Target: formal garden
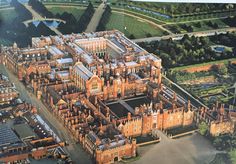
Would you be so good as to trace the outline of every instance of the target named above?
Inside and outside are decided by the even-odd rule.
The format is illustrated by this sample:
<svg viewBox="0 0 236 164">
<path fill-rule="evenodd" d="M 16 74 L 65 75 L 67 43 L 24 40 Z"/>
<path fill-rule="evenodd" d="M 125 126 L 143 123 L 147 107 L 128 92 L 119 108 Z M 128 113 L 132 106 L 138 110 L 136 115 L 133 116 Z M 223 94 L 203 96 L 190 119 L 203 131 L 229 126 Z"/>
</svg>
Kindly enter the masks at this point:
<svg viewBox="0 0 236 164">
<path fill-rule="evenodd" d="M 186 71 L 192 68 L 204 67 L 206 64 L 201 65 L 201 64 L 190 66 L 186 68 L 187 67 L 181 67 L 177 69 L 171 69 L 168 73 L 168 77 L 192 94 L 194 96 L 200 100 L 206 105 L 208 105 L 208 106 L 213 104 L 217 101 L 227 104 L 227 106 L 233 103 L 234 95 L 234 91 L 233 93 L 232 88 L 236 80 L 235 72 L 236 74 L 235 64 L 231 64 L 229 60 L 225 60 L 220 62 L 222 63 L 220 64 L 216 62 L 207 63 L 212 67 L 208 70 L 207 70 L 199 72 L 188 72 Z"/>
</svg>

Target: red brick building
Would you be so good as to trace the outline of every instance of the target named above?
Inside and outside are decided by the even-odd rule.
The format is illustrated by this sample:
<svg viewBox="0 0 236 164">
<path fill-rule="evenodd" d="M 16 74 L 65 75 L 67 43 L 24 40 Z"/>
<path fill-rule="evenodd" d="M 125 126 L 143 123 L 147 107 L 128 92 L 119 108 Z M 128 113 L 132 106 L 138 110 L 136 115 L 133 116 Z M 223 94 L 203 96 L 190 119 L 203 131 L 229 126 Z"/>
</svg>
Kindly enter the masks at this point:
<svg viewBox="0 0 236 164">
<path fill-rule="evenodd" d="M 189 126 L 201 120 L 207 121 L 211 134 L 215 135 L 232 132 L 234 128 L 228 116 L 222 108 L 219 111 L 217 117 L 213 118 L 211 110 L 198 110 L 187 100 L 178 95 L 168 87 L 162 84 L 162 72 L 161 59 L 154 55 L 149 53 L 127 38 L 119 31 L 114 30 L 102 32 L 42 37 L 32 39 L 32 47 L 20 49 L 15 43 L 12 47 L 2 48 L 1 61 L 5 66 L 18 75 L 19 79 L 25 81 L 37 96 L 45 102 L 53 113 L 69 131 L 75 140 L 80 143 L 83 147 L 97 163 L 111 163 L 119 161 L 123 158 L 136 157 L 136 141 L 131 137 L 150 134 L 154 130 L 165 130 L 182 127 Z M 37 149 L 39 153 L 32 153 L 37 157 L 43 157 L 46 150 L 46 146 L 45 151 Z"/>
</svg>

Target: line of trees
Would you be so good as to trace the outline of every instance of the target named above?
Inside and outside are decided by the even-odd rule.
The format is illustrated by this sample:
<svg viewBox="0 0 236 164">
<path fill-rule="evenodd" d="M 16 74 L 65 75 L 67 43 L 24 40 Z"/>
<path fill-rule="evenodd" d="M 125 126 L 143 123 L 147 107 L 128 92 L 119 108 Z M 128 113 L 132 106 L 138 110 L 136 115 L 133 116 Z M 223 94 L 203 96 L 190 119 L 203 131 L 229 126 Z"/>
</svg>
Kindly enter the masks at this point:
<svg viewBox="0 0 236 164">
<path fill-rule="evenodd" d="M 53 14 L 49 11 L 48 10 L 40 1 L 36 0 L 29 0 L 28 3 L 31 7 L 32 5 L 32 8 L 43 16 L 50 18 L 54 17 L 53 16 Z"/>
<path fill-rule="evenodd" d="M 51 35 L 55 35 L 55 33 L 46 25 L 42 22 L 40 22 L 37 27 L 32 23 L 31 22 L 27 28 L 23 23 L 23 21 L 32 19 L 32 15 L 31 12 L 26 9 L 24 5 L 20 3 L 16 0 L 12 0 L 11 4 L 15 9 L 18 15 L 15 19 L 15 20 L 10 23 L 6 22 L 3 22 L 1 18 L 1 13 L 0 16 L 0 36 L 4 41 L 8 45 L 9 45 L 14 42 L 16 42 L 19 46 L 20 47 L 25 47 L 29 45 L 31 45 L 31 38 L 34 37 L 38 37 L 42 35 L 47 36 Z M 75 33 L 79 33 L 85 31 L 85 30 L 93 15 L 95 11 L 95 10 L 92 4 L 90 3 L 85 11 L 78 21 L 76 19 L 72 14 L 66 12 L 61 15 L 58 14 L 54 16 L 42 3 L 36 0 L 30 0 L 29 3 L 33 8 L 43 16 L 50 17 L 56 17 L 64 20 L 68 23 L 65 24 L 61 23 L 58 28 L 62 33 L 67 34 L 74 32 Z"/>
<path fill-rule="evenodd" d="M 89 3 L 89 4 L 82 16 L 80 18 L 78 22 L 79 27 L 78 32 L 82 32 L 85 31 L 91 19 L 92 18 L 95 11 L 94 7 L 93 7 L 92 3 Z"/>
<path fill-rule="evenodd" d="M 30 43 L 30 39 L 27 33 L 27 30 L 24 24 L 23 25 L 23 21 L 30 19 L 32 19 L 32 14 L 25 8 L 23 4 L 20 3 L 16 0 L 12 0 L 11 2 L 11 6 L 14 7 L 17 14 L 16 18 L 11 22 L 1 20 L 2 23 L 0 24 L 2 24 L 0 28 L 0 38 L 6 42 L 4 43 L 9 43 L 9 44 L 13 42 L 17 42 L 19 46 L 24 47 L 22 46 L 26 46 Z M 1 15 L 0 18 L 1 19 Z"/>
<path fill-rule="evenodd" d="M 22 4 L 16 0 L 12 0 L 10 5 L 14 7 L 18 15 L 18 19 L 15 19 L 19 22 L 20 22 L 30 19 L 32 19 L 32 15 L 31 12 L 26 9 L 23 4 Z"/>
<path fill-rule="evenodd" d="M 57 34 L 53 31 L 47 26 L 42 22 L 41 21 L 37 27 L 33 24 L 32 23 L 30 24 L 29 25 L 27 29 L 28 33 L 31 37 L 40 37 L 41 35 L 46 36 L 52 35 L 56 35 Z"/>
<path fill-rule="evenodd" d="M 106 25 L 108 22 L 112 13 L 112 11 L 109 5 L 107 5 L 103 14 L 96 29 L 96 31 L 102 31 L 106 30 Z"/>
<path fill-rule="evenodd" d="M 230 26 L 232 27 L 236 27 L 236 16 L 232 17 L 228 17 L 227 19 L 224 19 L 224 22 Z"/>
<path fill-rule="evenodd" d="M 173 41 L 172 39 L 166 40 L 156 41 L 149 43 L 140 43 L 139 45 L 148 51 L 157 55 L 161 58 L 163 62 L 163 66 L 167 68 L 179 66 L 184 65 L 198 64 L 199 63 L 230 58 L 234 57 L 236 54 L 235 55 L 236 49 L 236 43 L 235 34 L 231 34 L 227 33 L 229 34 L 216 35 L 211 37 L 196 37 L 194 36 L 190 37 L 186 35 L 179 41 Z M 227 46 L 234 47 L 233 52 L 228 50 L 221 53 L 218 53 L 213 50 L 210 45 L 212 42 L 216 44 L 221 44 Z"/>
<path fill-rule="evenodd" d="M 74 33 L 80 33 L 85 31 L 95 11 L 95 10 L 92 4 L 90 2 L 89 4 L 84 12 L 78 21 L 76 19 L 73 14 L 66 12 L 65 12 L 61 15 L 57 14 L 56 17 L 66 21 L 66 24 L 61 23 L 58 27 L 59 30 L 64 34 L 69 34 L 73 32 Z"/>
<path fill-rule="evenodd" d="M 161 3 L 145 2 L 139 3 L 141 2 L 129 1 L 125 0 L 126 4 L 137 6 L 148 9 L 157 11 L 168 14 L 180 14 L 180 15 L 184 13 L 186 15 L 193 15 L 197 13 L 206 12 L 210 12 L 215 11 L 213 12 L 219 11 L 217 12 L 228 11 L 233 11 L 236 9 L 236 5 L 232 4 L 220 3 L 222 4 L 210 4 L 204 3 L 206 4 L 200 3 L 195 3 L 197 4 L 189 3 Z"/>
<path fill-rule="evenodd" d="M 93 7 L 92 3 L 89 3 L 89 4 L 84 12 L 78 21 L 76 19 L 74 15 L 65 11 L 62 15 L 58 14 L 55 15 L 46 8 L 43 3 L 42 3 L 37 0 L 29 0 L 28 4 L 32 6 L 32 8 L 43 16 L 50 18 L 51 18 L 55 17 L 66 21 L 66 24 L 61 23 L 58 27 L 58 28 L 63 34 L 78 33 L 84 32 L 86 29 L 95 11 L 94 7 Z M 33 30 L 33 27 L 32 28 Z M 35 33 L 36 35 L 36 32 Z"/>
<path fill-rule="evenodd" d="M 48 36 L 49 35 L 54 35 L 55 33 L 48 27 L 42 22 L 36 27 L 32 23 L 27 27 L 23 24 L 24 21 L 32 19 L 32 14 L 25 8 L 23 4 L 20 3 L 16 0 L 11 0 L 11 4 L 15 9 L 17 16 L 12 22 L 9 22 L 1 20 L 1 12 L 0 15 L 0 23 L 1 21 L 0 28 L 0 37 L 8 45 L 14 42 L 16 42 L 17 43 L 19 47 L 26 47 L 31 44 L 31 38 L 34 37 L 38 37 L 42 35 Z"/>
</svg>

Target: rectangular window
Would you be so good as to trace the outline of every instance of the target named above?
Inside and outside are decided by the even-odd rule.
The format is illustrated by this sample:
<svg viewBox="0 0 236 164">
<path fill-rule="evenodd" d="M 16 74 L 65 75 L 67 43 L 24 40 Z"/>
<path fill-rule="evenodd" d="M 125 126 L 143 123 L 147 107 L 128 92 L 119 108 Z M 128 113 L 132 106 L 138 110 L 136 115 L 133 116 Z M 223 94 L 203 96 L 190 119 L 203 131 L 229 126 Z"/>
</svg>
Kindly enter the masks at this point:
<svg viewBox="0 0 236 164">
<path fill-rule="evenodd" d="M 97 82 L 93 82 L 92 85 L 92 90 L 94 90 L 98 89 L 98 85 Z"/>
</svg>

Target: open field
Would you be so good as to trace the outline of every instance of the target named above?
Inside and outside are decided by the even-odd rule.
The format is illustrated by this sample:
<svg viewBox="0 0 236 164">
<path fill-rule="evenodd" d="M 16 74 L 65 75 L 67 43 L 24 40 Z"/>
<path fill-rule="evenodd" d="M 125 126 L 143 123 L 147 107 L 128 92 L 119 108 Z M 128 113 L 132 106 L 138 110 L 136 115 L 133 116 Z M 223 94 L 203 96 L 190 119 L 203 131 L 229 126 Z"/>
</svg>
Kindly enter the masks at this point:
<svg viewBox="0 0 236 164">
<path fill-rule="evenodd" d="M 46 6 L 48 10 L 52 12 L 54 15 L 59 14 L 63 14 L 65 12 L 71 13 L 78 21 L 79 19 L 83 13 L 84 13 L 85 9 L 84 7 L 80 7 L 66 6 L 54 6 L 48 5 L 50 6 Z"/>
<path fill-rule="evenodd" d="M 129 37 L 130 35 L 134 35 L 135 38 L 140 38 L 145 37 L 150 34 L 153 36 L 160 36 L 164 33 L 161 30 L 141 20 L 120 14 L 116 13 L 112 13 L 112 14 L 109 21 L 106 26 L 106 29 L 109 30 L 115 29 L 119 30 Z"/>
</svg>

